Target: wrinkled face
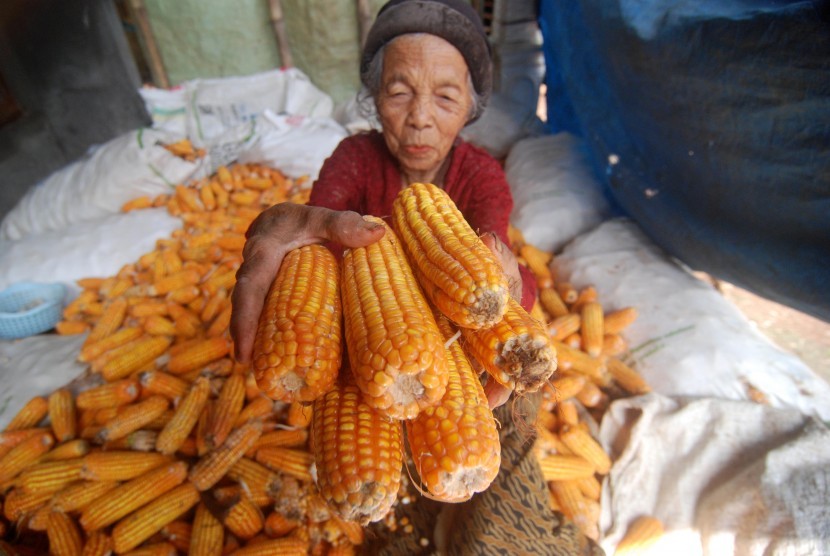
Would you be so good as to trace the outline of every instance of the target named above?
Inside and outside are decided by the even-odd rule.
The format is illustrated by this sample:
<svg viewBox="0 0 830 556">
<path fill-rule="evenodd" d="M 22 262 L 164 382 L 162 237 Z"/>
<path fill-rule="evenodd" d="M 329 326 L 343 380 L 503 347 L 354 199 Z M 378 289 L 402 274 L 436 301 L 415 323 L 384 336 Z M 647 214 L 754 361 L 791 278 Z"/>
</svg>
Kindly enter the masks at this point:
<svg viewBox="0 0 830 556">
<path fill-rule="evenodd" d="M 399 36 L 385 47 L 380 89 L 376 97 L 377 109 L 387 146 L 399 162 L 405 180 L 409 183 L 415 181 L 434 182 L 457 136 L 471 115 L 473 98 L 466 63 L 460 52 L 448 42 L 436 36 L 427 34 L 413 34 Z"/>
</svg>

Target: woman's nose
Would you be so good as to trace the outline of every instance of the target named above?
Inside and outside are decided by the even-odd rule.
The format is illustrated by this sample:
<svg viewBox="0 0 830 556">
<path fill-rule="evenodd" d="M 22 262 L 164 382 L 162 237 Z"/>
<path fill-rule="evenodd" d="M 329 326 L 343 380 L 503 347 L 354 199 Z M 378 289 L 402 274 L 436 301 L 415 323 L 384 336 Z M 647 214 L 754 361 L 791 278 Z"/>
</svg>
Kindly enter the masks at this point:
<svg viewBox="0 0 830 556">
<path fill-rule="evenodd" d="M 421 128 L 429 126 L 432 121 L 433 109 L 431 101 L 427 96 L 417 95 L 413 99 L 409 108 L 408 119 L 408 123 L 414 127 Z"/>
</svg>

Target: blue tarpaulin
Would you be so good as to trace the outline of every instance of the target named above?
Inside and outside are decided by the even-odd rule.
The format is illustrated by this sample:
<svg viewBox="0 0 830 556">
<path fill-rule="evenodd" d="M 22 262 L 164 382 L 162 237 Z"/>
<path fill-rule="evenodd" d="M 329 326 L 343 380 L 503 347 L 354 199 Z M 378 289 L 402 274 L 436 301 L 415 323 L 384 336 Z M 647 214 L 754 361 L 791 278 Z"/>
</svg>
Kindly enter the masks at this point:
<svg viewBox="0 0 830 556">
<path fill-rule="evenodd" d="M 589 145 L 593 164 L 620 210 L 631 216 L 656 243 L 687 265 L 830 322 L 830 2 L 754 0 L 541 0 L 539 21 L 544 41 L 549 131 L 570 131 L 581 135 Z"/>
</svg>

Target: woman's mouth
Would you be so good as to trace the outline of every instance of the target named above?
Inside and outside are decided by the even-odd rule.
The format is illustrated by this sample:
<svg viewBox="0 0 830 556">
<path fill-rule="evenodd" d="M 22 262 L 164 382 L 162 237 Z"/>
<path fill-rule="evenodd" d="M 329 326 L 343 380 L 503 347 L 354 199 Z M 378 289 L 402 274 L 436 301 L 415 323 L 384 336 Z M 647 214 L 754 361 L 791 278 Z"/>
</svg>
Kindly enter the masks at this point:
<svg viewBox="0 0 830 556">
<path fill-rule="evenodd" d="M 404 150 L 407 154 L 416 156 L 425 154 L 431 151 L 431 147 L 426 145 L 405 145 Z"/>
</svg>

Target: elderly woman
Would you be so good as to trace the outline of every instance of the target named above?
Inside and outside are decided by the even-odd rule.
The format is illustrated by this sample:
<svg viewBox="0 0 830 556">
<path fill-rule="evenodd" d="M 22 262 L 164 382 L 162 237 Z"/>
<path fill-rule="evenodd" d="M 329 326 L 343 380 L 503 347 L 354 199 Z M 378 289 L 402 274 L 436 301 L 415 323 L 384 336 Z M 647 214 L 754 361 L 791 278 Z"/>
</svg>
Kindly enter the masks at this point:
<svg viewBox="0 0 830 556">
<path fill-rule="evenodd" d="M 265 211 L 251 226 L 233 296 L 232 332 L 238 361 L 249 362 L 259 314 L 269 287 L 287 251 L 306 245 L 325 242 L 340 247 L 361 247 L 375 242 L 384 234 L 383 227 L 363 220 L 360 215 L 390 216 L 397 192 L 414 182 L 430 182 L 443 188 L 501 261 L 514 297 L 528 310 L 534 302 L 535 282 L 523 266 L 521 270 L 508 246 L 507 229 L 513 201 L 501 166 L 489 154 L 459 139 L 459 131 L 481 115 L 491 90 L 492 74 L 489 42 L 476 12 L 464 0 L 391 0 L 382 8 L 368 36 L 361 61 L 361 81 L 374 102 L 381 130 L 345 138 L 325 163 L 313 187 L 308 205 L 280 204 Z M 372 551 L 393 554 L 414 554 L 439 548 L 454 554 L 518 553 L 551 554 L 581 553 L 590 547 L 572 526 L 563 527 L 548 506 L 547 490 L 531 451 L 532 443 L 517 433 L 506 405 L 497 415 L 502 425 L 502 467 L 498 477 L 488 490 L 462 505 L 440 504 L 426 499 L 398 510 L 405 511 L 416 532 L 391 539 L 374 537 Z M 485 387 L 491 406 L 502 406 L 511 393 L 491 380 Z"/>
</svg>

